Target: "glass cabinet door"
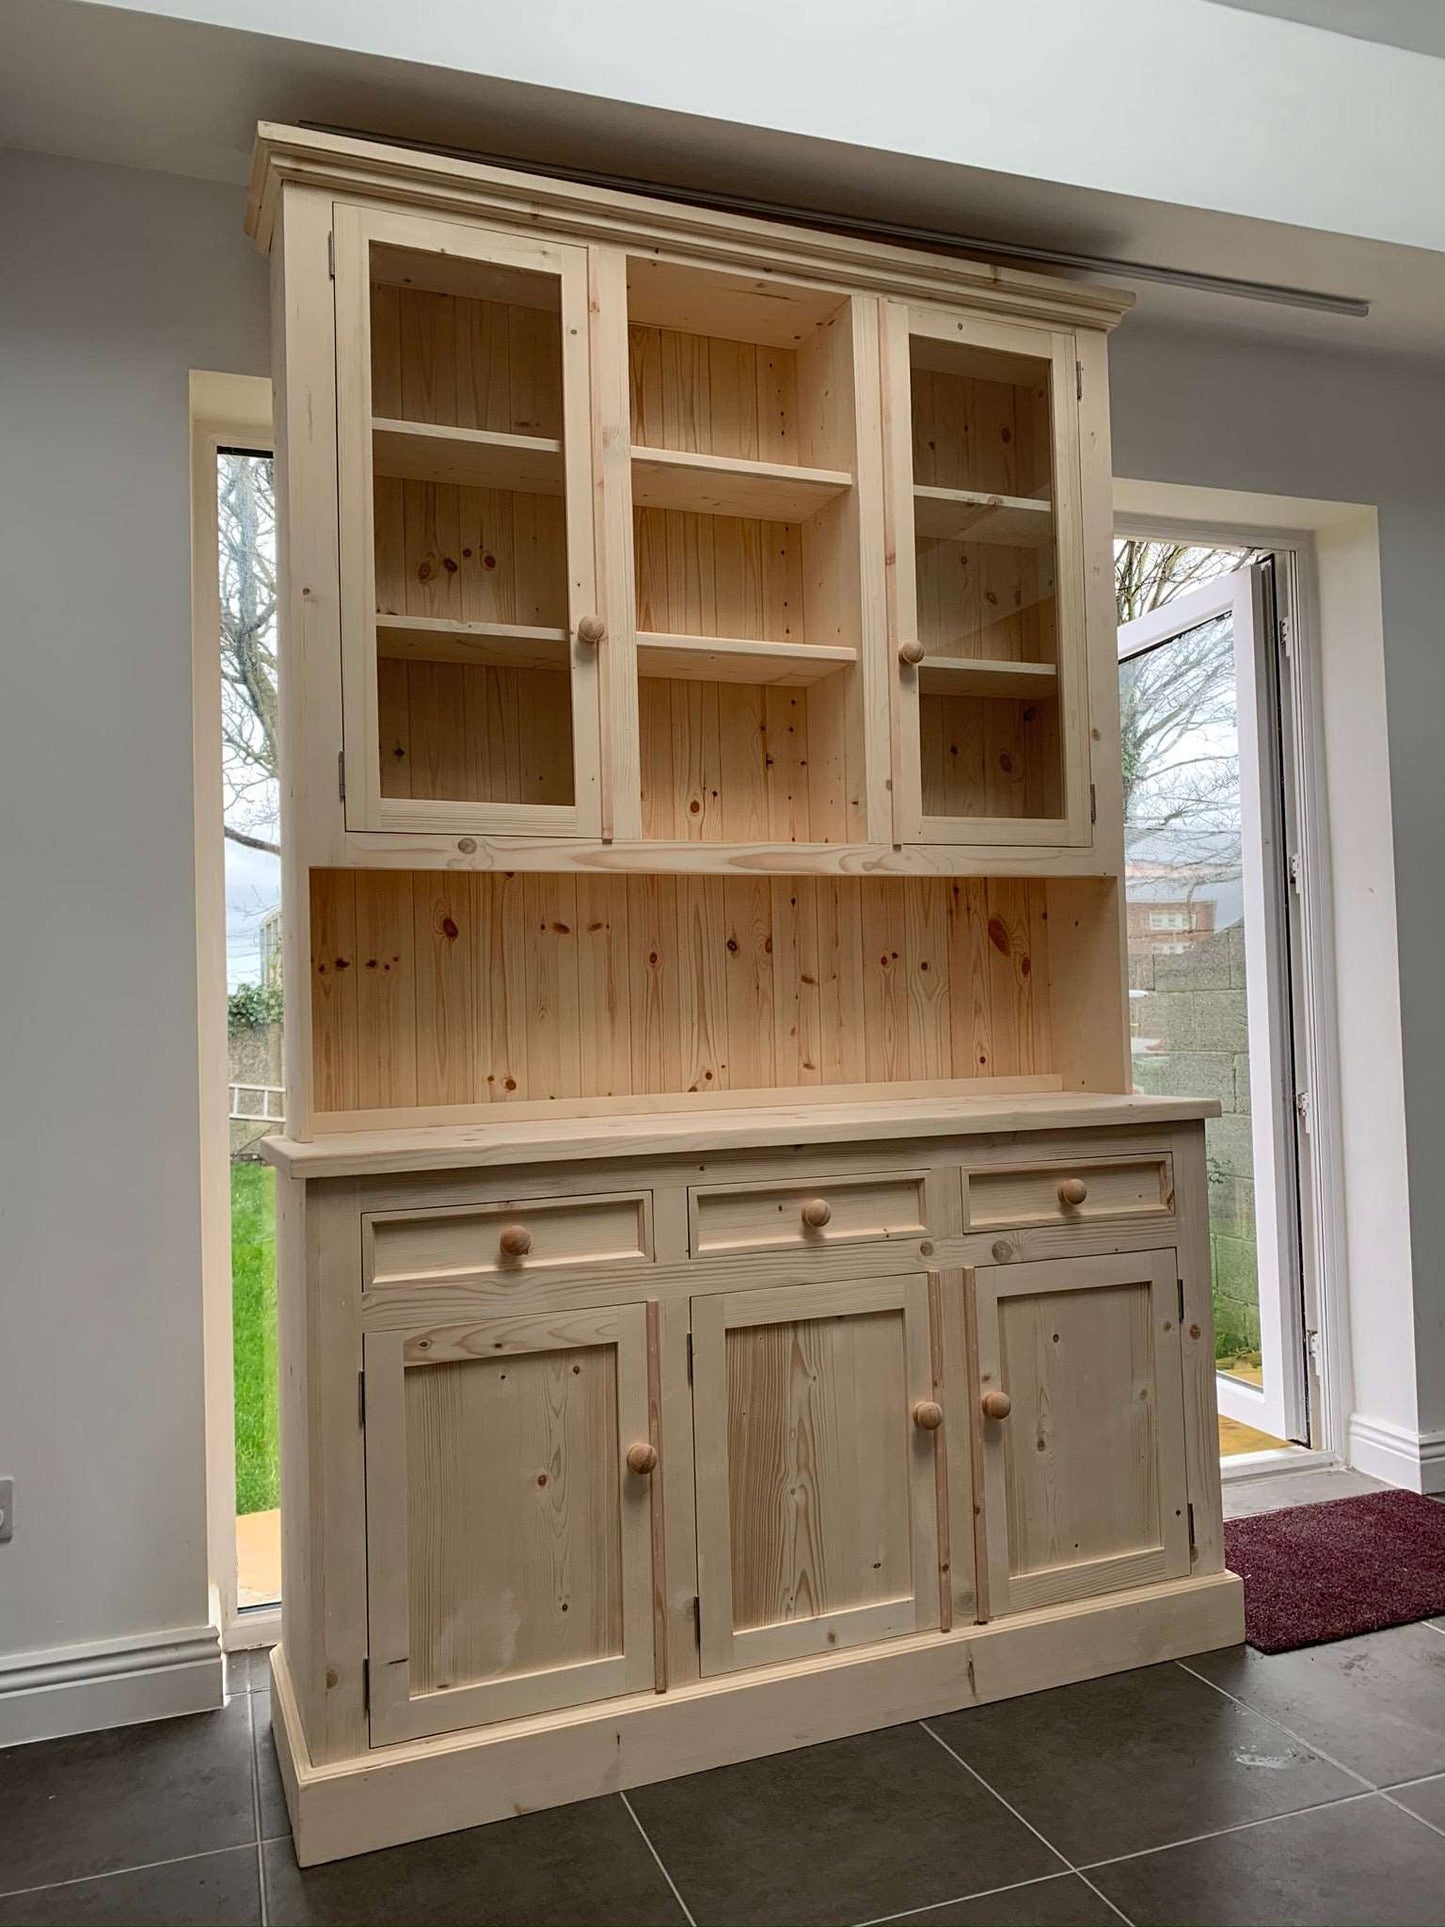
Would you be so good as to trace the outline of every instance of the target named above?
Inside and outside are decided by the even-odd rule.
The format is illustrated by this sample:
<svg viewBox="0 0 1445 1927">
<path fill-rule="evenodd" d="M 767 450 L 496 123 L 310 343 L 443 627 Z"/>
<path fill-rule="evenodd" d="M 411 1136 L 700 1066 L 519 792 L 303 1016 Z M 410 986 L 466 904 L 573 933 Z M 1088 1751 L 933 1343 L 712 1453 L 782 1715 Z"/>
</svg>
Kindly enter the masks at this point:
<svg viewBox="0 0 1445 1927">
<path fill-rule="evenodd" d="M 404 214 L 337 206 L 335 245 L 346 823 L 351 830 L 595 836 L 599 820 L 598 623 L 594 579 L 585 249 Z"/>
<path fill-rule="evenodd" d="M 890 302 L 884 304 L 884 407 L 887 454 L 890 641 L 894 651 L 894 832 L 898 842 L 1084 845 L 1090 841 L 1088 707 L 1074 343 L 1070 334 Z"/>
</svg>

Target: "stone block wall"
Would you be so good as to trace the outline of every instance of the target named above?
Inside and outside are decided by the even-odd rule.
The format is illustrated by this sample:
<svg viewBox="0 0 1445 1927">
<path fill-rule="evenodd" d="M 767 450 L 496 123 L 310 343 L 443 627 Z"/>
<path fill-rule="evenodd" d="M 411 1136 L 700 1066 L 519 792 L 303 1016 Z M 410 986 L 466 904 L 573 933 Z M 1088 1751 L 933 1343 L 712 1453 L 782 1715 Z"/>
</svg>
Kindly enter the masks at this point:
<svg viewBox="0 0 1445 1927">
<path fill-rule="evenodd" d="M 1149 1047 L 1134 1050 L 1133 1065 L 1137 1088 L 1152 1093 L 1209 1097 L 1221 1102 L 1223 1116 L 1206 1124 L 1217 1351 L 1221 1358 L 1257 1352 L 1260 1340 L 1243 927 L 1237 923 L 1221 931 L 1189 939 L 1187 948 L 1174 953 L 1136 941 L 1129 954 L 1131 1034 Z"/>
<path fill-rule="evenodd" d="M 231 1081 L 244 1084 L 280 1086 L 282 1082 L 282 1026 L 278 1022 L 233 1030 L 228 1038 L 229 1074 Z M 231 1121 L 230 1128 L 230 1151 L 232 1157 L 253 1153 L 255 1144 L 264 1136 L 276 1132 L 280 1127 L 274 1123 Z"/>
</svg>

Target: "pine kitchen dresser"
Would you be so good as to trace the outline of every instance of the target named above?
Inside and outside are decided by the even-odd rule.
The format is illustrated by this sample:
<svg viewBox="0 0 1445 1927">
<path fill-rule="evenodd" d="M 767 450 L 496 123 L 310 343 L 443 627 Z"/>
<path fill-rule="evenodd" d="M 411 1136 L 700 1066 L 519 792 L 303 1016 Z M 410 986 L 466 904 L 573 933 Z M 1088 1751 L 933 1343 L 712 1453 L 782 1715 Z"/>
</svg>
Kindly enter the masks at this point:
<svg viewBox="0 0 1445 1927">
<path fill-rule="evenodd" d="M 1077 283 L 296 129 L 261 127 L 248 224 L 272 263 L 282 573 L 287 1132 L 265 1146 L 279 1174 L 284 1640 L 273 1659 L 275 1726 L 299 1858 L 309 1863 L 1231 1642 L 1242 1633 L 1240 1584 L 1222 1566 L 1203 1128 L 1209 1104 L 1130 1094 L 1105 347 L 1128 299 Z"/>
</svg>

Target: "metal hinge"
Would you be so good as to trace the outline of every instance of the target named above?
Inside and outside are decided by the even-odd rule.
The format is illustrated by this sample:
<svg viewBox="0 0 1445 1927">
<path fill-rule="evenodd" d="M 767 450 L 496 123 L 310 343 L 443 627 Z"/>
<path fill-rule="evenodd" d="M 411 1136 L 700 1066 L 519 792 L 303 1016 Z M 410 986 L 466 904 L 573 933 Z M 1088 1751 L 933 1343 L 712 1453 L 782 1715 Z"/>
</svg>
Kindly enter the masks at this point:
<svg viewBox="0 0 1445 1927">
<path fill-rule="evenodd" d="M 358 1423 L 364 1427 L 366 1420 L 366 1398 L 365 1377 L 364 1370 L 357 1373 L 357 1403 Z"/>
<path fill-rule="evenodd" d="M 690 1330 L 686 1336 L 686 1363 L 687 1381 L 690 1386 L 693 1382 L 694 1358 L 693 1336 Z"/>
<path fill-rule="evenodd" d="M 1185 1282 L 1181 1276 L 1177 1281 L 1178 1293 L 1178 1308 L 1179 1320 L 1182 1328 L 1185 1316 Z"/>
<path fill-rule="evenodd" d="M 1279 642 L 1287 659 L 1292 655 L 1293 637 L 1293 626 L 1291 618 L 1287 616 L 1281 616 L 1278 621 L 1278 632 Z"/>
<path fill-rule="evenodd" d="M 693 1595 L 692 1608 L 694 1622 L 695 1640 L 700 1650 L 701 1642 L 701 1622 L 700 1595 Z"/>
<path fill-rule="evenodd" d="M 369 1713 L 370 1707 L 370 1668 L 369 1657 L 364 1657 L 362 1661 L 362 1683 L 363 1711 Z"/>
<path fill-rule="evenodd" d="M 337 764 L 338 796 L 343 803 L 346 799 L 345 753 L 343 749 L 338 751 Z"/>
<path fill-rule="evenodd" d="M 1197 1549 L 1195 1527 L 1195 1509 L 1191 1502 L 1187 1507 L 1189 1549 L 1192 1553 Z"/>
<path fill-rule="evenodd" d="M 1081 360 L 1076 360 L 1076 398 L 1081 401 L 1083 393 L 1083 377 Z"/>
<path fill-rule="evenodd" d="M 1306 1328 L 1305 1334 L 1307 1353 L 1310 1365 L 1316 1376 L 1320 1376 L 1322 1371 L 1320 1343 L 1320 1332 L 1318 1328 Z"/>
<path fill-rule="evenodd" d="M 1302 896 L 1304 877 L 1302 861 L 1301 857 L 1298 853 L 1290 854 L 1288 865 L 1290 880 L 1296 894 Z"/>
<path fill-rule="evenodd" d="M 336 273 L 335 241 L 334 232 L 328 232 L 328 269 L 330 278 L 335 279 Z"/>
<path fill-rule="evenodd" d="M 1090 788 L 1090 815 L 1091 825 L 1097 824 L 1097 796 L 1096 785 L 1091 781 Z"/>
<path fill-rule="evenodd" d="M 1312 1130 L 1311 1099 L 1308 1090 L 1297 1092 L 1295 1098 L 1295 1109 L 1299 1123 L 1306 1135 L 1310 1135 Z"/>
</svg>

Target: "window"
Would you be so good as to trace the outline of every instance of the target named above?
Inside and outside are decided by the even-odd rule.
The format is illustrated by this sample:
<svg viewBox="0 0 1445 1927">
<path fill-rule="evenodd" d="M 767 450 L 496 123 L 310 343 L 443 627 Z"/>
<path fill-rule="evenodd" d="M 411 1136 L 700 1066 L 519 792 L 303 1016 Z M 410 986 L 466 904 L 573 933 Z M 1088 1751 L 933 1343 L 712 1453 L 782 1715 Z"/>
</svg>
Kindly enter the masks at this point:
<svg viewBox="0 0 1445 1927">
<path fill-rule="evenodd" d="M 279 804 L 277 764 L 275 507 L 270 453 L 250 448 L 220 447 L 214 455 L 219 586 L 220 730 L 225 896 L 232 1369 L 234 1398 L 236 1605 L 240 1610 L 275 1605 L 280 1595 L 276 1337 L 275 1173 L 256 1153 L 259 1139 L 279 1129 L 283 1118 Z"/>
<path fill-rule="evenodd" d="M 1222 1115 L 1205 1124 L 1222 1451 L 1266 1450 L 1307 1438 L 1290 979 L 1288 896 L 1284 854 L 1285 754 L 1274 610 L 1275 559 L 1166 542 L 1120 543 L 1116 551 L 1132 1053 L 1136 1089 L 1217 1099 Z"/>
</svg>

